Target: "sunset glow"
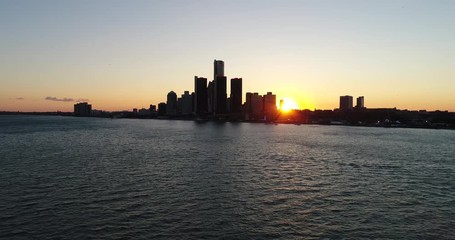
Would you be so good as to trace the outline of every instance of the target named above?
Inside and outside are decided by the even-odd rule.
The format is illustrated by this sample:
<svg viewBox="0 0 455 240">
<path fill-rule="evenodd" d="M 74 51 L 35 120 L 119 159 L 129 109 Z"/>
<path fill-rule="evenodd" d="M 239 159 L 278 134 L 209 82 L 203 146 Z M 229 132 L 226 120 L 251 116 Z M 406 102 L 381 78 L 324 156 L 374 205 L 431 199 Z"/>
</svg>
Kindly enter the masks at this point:
<svg viewBox="0 0 455 240">
<path fill-rule="evenodd" d="M 285 98 L 283 99 L 283 103 L 280 107 L 280 110 L 284 112 L 287 112 L 291 110 L 299 109 L 299 107 L 297 103 L 293 100 L 289 98 Z"/>
</svg>

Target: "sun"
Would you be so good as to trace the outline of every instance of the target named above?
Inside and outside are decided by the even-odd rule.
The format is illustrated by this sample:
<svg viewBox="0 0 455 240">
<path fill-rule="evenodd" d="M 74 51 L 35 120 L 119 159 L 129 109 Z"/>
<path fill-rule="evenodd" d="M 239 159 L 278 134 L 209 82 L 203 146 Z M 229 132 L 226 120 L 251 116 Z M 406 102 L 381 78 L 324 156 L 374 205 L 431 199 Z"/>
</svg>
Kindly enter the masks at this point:
<svg viewBox="0 0 455 240">
<path fill-rule="evenodd" d="M 299 107 L 297 103 L 291 99 L 287 98 L 285 98 L 280 101 L 280 110 L 284 112 L 287 112 L 291 110 L 298 109 L 299 109 Z M 281 102 L 282 101 L 284 102 Z"/>
</svg>

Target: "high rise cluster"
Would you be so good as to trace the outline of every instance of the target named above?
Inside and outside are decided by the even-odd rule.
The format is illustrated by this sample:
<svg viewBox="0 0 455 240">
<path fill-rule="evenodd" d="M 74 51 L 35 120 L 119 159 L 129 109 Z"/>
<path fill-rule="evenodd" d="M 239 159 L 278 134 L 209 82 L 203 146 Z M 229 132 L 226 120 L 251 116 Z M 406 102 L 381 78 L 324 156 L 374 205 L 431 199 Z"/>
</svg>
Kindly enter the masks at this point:
<svg viewBox="0 0 455 240">
<path fill-rule="evenodd" d="M 344 95 L 346 96 L 340 96 L 339 109 L 344 111 L 347 110 L 352 110 L 353 108 L 353 97 L 348 95 Z M 355 100 L 357 100 L 355 108 L 358 109 L 363 109 L 365 108 L 364 103 L 364 96 L 360 96 Z"/>
<path fill-rule="evenodd" d="M 194 76 L 194 92 L 190 94 L 188 90 L 178 98 L 176 93 L 172 91 L 168 93 L 166 103 L 163 102 L 158 104 L 157 114 L 162 116 L 179 117 L 183 116 L 186 117 L 195 116 L 201 118 L 234 119 L 240 120 L 244 119 L 251 120 L 273 120 L 277 115 L 276 96 L 270 92 L 263 96 L 256 93 L 246 93 L 246 99 L 244 104 L 242 97 L 243 93 L 242 86 L 242 78 L 234 78 L 230 79 L 230 95 L 227 94 L 227 80 L 224 69 L 224 62 L 220 60 L 214 60 L 214 71 L 213 79 L 209 81 L 204 77 Z M 150 111 L 152 111 L 152 107 L 155 108 L 152 104 Z"/>
</svg>

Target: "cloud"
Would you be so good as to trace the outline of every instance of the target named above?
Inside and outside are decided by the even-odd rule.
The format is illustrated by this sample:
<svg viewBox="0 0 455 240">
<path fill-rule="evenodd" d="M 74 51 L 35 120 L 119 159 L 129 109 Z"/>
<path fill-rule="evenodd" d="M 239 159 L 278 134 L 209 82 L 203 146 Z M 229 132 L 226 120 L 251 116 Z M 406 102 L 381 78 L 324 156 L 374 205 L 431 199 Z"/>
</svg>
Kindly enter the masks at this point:
<svg viewBox="0 0 455 240">
<path fill-rule="evenodd" d="M 67 102 L 88 102 L 89 100 L 90 99 L 81 98 L 77 98 L 77 99 L 65 97 L 64 98 L 60 98 L 48 96 L 44 99 L 50 101 Z"/>
<path fill-rule="evenodd" d="M 72 98 L 63 98 L 51 97 L 49 96 L 45 98 L 45 100 L 54 101 L 68 102 L 72 102 L 75 100 Z"/>
<path fill-rule="evenodd" d="M 17 97 L 16 100 L 25 100 L 25 98 L 21 97 Z"/>
</svg>

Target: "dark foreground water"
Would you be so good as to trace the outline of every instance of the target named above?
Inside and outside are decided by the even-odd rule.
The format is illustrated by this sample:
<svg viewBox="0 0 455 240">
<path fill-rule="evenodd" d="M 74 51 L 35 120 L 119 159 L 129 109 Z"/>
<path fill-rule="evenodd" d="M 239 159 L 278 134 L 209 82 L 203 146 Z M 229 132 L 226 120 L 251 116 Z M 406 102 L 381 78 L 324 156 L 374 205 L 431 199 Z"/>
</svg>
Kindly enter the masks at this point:
<svg viewBox="0 0 455 240">
<path fill-rule="evenodd" d="M 445 130 L 362 128 L 333 126 L 279 125 L 152 120 L 119 120 L 88 118 L 25 116 L 0 116 L 0 239 L 265 239 L 332 238 L 455 239 L 455 131 Z"/>
</svg>

